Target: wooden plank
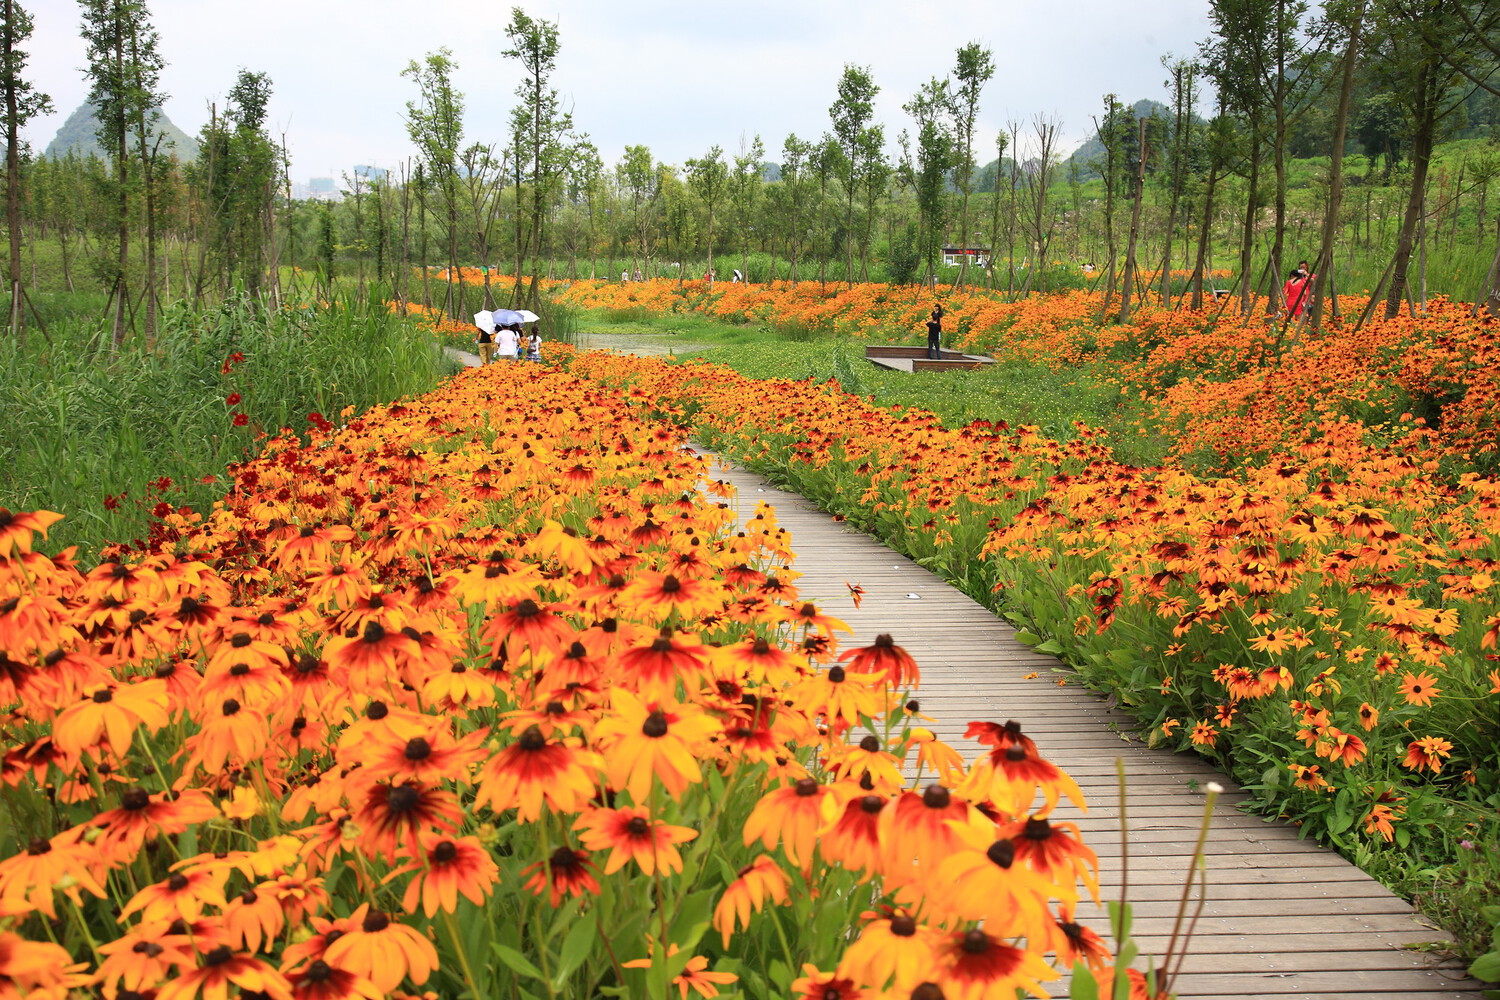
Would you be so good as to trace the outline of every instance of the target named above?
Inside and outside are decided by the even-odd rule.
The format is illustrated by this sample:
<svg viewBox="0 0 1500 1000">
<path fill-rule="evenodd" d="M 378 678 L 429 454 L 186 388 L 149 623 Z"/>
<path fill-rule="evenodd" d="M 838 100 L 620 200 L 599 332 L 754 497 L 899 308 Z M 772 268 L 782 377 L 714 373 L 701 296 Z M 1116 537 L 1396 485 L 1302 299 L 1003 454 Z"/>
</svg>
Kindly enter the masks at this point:
<svg viewBox="0 0 1500 1000">
<path fill-rule="evenodd" d="M 1161 954 L 1173 925 L 1202 815 L 1204 785 L 1213 780 L 1224 786 L 1205 848 L 1209 893 L 1176 988 L 1185 997 L 1246 998 L 1258 997 L 1337 998 L 1398 996 L 1431 1000 L 1471 997 L 1480 986 L 1453 969 L 1434 969 L 1438 959 L 1401 947 L 1443 940 L 1442 933 L 1418 921 L 1407 904 L 1336 854 L 1298 836 L 1297 828 L 1261 820 L 1236 809 L 1251 798 L 1208 762 L 1193 755 L 1145 747 L 1130 719 L 1081 686 L 1056 661 L 1017 642 L 1008 624 L 905 557 L 817 511 L 812 503 L 731 467 L 712 474 L 740 488 L 735 510 L 745 514 L 757 500 L 769 503 L 792 538 L 800 594 L 852 626 L 844 647 L 869 645 L 879 633 L 890 633 L 922 666 L 921 711 L 936 720 L 933 730 L 972 759 L 985 749 L 961 740 L 967 722 L 1018 720 L 1048 758 L 1072 775 L 1092 808 L 1086 813 L 1064 804 L 1053 818 L 1077 823 L 1100 859 L 1102 884 L 1111 892 L 1119 885 L 1121 846 L 1115 759 L 1126 765 L 1130 895 L 1138 940 L 1148 953 Z M 1085 900 L 1079 919 L 1107 931 L 1104 911 Z M 844 581 L 859 582 L 867 591 L 859 609 L 852 608 Z"/>
</svg>

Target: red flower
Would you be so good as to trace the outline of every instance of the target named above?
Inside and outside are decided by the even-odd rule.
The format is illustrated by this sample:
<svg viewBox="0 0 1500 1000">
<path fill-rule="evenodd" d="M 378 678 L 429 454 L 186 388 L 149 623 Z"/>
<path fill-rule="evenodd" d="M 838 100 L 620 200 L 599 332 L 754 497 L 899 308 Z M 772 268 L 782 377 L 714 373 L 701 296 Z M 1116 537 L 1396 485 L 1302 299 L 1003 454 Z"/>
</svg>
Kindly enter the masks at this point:
<svg viewBox="0 0 1500 1000">
<path fill-rule="evenodd" d="M 249 422 L 248 416 L 242 412 L 235 413 L 232 421 L 234 426 L 239 427 L 246 426 Z"/>
<path fill-rule="evenodd" d="M 231 392 L 226 398 L 226 405 L 231 406 L 238 405 L 241 401 L 242 397 L 240 393 L 236 392 Z"/>
</svg>

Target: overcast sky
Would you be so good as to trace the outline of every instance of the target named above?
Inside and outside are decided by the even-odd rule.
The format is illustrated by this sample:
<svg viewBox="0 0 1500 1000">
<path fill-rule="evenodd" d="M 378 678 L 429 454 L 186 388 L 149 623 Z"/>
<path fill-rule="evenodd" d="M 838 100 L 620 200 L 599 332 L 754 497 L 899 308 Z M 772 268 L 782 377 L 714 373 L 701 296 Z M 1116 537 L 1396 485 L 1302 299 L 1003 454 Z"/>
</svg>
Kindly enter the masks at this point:
<svg viewBox="0 0 1500 1000">
<path fill-rule="evenodd" d="M 828 110 L 845 63 L 869 66 L 880 89 L 875 109 L 890 142 L 910 123 L 900 107 L 925 79 L 949 74 L 957 47 L 974 40 L 993 50 L 997 72 L 982 94 L 977 160 L 989 161 L 997 128 L 1043 114 L 1060 120 L 1065 152 L 1087 137 L 1104 93 L 1114 91 L 1126 102 L 1164 95 L 1163 54 L 1190 55 L 1208 33 L 1207 0 L 1068 0 L 773 0 L 685 3 L 653 0 L 544 0 L 524 5 L 529 15 L 559 23 L 561 47 L 554 84 L 611 166 L 627 144 L 647 144 L 660 161 L 679 164 L 718 143 L 730 156 L 756 132 L 774 161 L 788 132 L 813 139 L 829 128 Z M 502 56 L 512 4 L 468 0 L 148 0 L 167 65 L 161 77 L 171 120 L 196 135 L 242 68 L 269 73 L 274 87 L 270 125 L 291 147 L 293 180 L 340 175 L 356 163 L 392 167 L 413 153 L 402 117 L 416 86 L 399 74 L 409 61 L 447 45 L 460 67 L 455 80 L 467 101 L 465 141 L 503 142 L 520 69 Z M 36 20 L 28 75 L 53 98 L 58 113 L 33 120 L 25 136 L 40 151 L 87 93 L 78 4 L 71 0 L 21 0 Z"/>
</svg>

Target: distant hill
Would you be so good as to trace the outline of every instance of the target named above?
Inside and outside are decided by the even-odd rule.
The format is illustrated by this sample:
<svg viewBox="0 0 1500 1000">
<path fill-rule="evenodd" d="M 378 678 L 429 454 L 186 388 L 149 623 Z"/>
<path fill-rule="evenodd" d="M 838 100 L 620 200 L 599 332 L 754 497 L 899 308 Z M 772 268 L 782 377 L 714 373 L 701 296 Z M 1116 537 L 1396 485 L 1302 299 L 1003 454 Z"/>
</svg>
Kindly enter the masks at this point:
<svg viewBox="0 0 1500 1000">
<path fill-rule="evenodd" d="M 45 156 L 61 158 L 71 150 L 84 158 L 91 154 L 108 159 L 108 152 L 101 147 L 95 134 L 98 125 L 94 106 L 86 100 L 69 116 L 45 151 Z M 196 159 L 198 152 L 198 143 L 179 128 L 163 113 L 158 119 L 157 130 L 164 137 L 161 148 L 164 154 L 176 155 L 181 162 Z"/>
<path fill-rule="evenodd" d="M 1069 163 L 1078 163 L 1080 170 L 1080 179 L 1087 180 L 1103 176 L 1098 164 L 1105 158 L 1105 149 L 1097 134 L 1093 134 L 1063 163 L 1065 170 Z M 1171 109 L 1163 103 L 1153 100 L 1145 99 L 1136 102 L 1129 108 L 1132 120 L 1155 115 L 1171 119 Z"/>
</svg>

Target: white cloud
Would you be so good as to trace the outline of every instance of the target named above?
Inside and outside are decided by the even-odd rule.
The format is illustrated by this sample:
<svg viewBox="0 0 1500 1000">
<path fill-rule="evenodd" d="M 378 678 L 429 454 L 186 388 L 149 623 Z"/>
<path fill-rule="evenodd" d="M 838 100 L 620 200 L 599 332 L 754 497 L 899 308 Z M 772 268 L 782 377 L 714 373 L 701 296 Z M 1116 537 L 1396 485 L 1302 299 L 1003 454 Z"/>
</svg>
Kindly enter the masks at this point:
<svg viewBox="0 0 1500 1000">
<path fill-rule="evenodd" d="M 869 66 L 881 89 L 875 108 L 891 143 L 908 122 L 900 106 L 925 79 L 948 74 L 957 47 L 975 39 L 993 49 L 997 72 L 983 95 L 977 156 L 988 160 L 995 131 L 1014 119 L 1025 127 L 1038 112 L 1058 118 L 1068 148 L 1087 137 L 1104 92 L 1117 92 L 1124 101 L 1163 96 L 1162 54 L 1190 55 L 1208 31 L 1205 0 L 1163 0 L 1146 6 L 1087 0 L 1070 3 L 964 0 L 919 4 L 890 0 L 784 0 L 686 5 L 660 0 L 550 0 L 527 13 L 560 23 L 561 51 L 554 83 L 572 107 L 577 128 L 590 133 L 608 164 L 617 161 L 626 144 L 648 144 L 659 159 L 678 164 L 716 144 L 734 154 L 742 137 L 760 132 L 774 160 L 788 132 L 814 139 L 829 127 L 827 112 L 845 62 Z M 267 72 L 273 81 L 272 129 L 285 134 L 292 150 L 294 178 L 337 175 L 359 162 L 391 167 L 412 152 L 401 117 L 416 88 L 399 74 L 408 62 L 445 45 L 461 66 L 455 81 L 467 98 L 468 138 L 503 143 L 520 69 L 502 55 L 510 6 L 471 0 L 426 0 L 418 5 L 392 0 L 154 0 L 150 5 L 167 63 L 162 79 L 169 115 L 184 131 L 195 132 L 208 120 L 210 102 L 221 102 L 240 67 Z M 65 0 L 36 0 L 30 73 L 59 109 L 26 130 L 32 145 L 42 148 L 86 94 L 78 6 Z"/>
</svg>

